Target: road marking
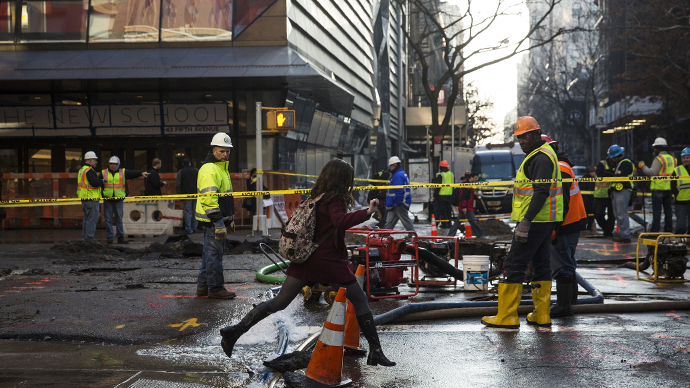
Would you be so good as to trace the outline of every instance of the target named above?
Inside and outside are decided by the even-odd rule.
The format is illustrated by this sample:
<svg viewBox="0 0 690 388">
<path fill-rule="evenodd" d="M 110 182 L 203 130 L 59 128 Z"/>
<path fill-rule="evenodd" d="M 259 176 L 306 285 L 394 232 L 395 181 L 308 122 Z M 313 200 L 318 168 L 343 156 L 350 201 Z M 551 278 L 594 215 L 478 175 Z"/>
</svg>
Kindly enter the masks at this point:
<svg viewBox="0 0 690 388">
<path fill-rule="evenodd" d="M 170 327 L 180 327 L 179 331 L 182 331 L 189 327 L 197 327 L 201 325 L 207 325 L 207 323 L 197 323 L 197 318 L 192 318 L 177 324 L 169 324 Z"/>
<path fill-rule="evenodd" d="M 119 325 L 115 326 L 116 329 L 120 329 L 125 327 L 127 325 L 121 324 L 123 325 Z"/>
</svg>

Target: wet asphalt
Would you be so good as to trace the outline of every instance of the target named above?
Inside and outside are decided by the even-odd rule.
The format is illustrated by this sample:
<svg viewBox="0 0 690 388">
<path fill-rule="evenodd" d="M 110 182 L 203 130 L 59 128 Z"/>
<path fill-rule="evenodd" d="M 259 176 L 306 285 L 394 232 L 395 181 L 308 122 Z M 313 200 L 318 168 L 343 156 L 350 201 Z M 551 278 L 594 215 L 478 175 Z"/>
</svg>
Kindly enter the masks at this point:
<svg viewBox="0 0 690 388">
<path fill-rule="evenodd" d="M 0 387 L 262 387 L 272 375 L 261 363 L 276 356 L 278 326 L 287 328 L 290 338 L 288 351 L 293 350 L 310 334 L 321 328 L 330 307 L 322 300 L 318 303 L 306 303 L 298 297 L 285 311 L 271 315 L 240 339 L 231 360 L 220 350 L 218 329 L 238 321 L 253 305 L 269 297 L 273 285 L 256 282 L 255 271 L 271 263 L 260 253 L 224 256 L 226 287 L 239 295 L 235 300 L 215 300 L 194 296 L 199 258 L 170 257 L 145 260 L 139 254 L 87 255 L 56 253 L 50 249 L 54 242 L 77 238 L 79 231 L 2 231 L 0 249 Z M 687 310 L 671 311 L 581 314 L 553 320 L 552 328 L 537 328 L 526 325 L 523 315 L 520 330 L 485 329 L 478 317 L 458 317 L 408 322 L 394 322 L 378 327 L 385 354 L 399 364 L 392 368 L 366 366 L 366 357 L 344 356 L 342 377 L 352 379 L 354 387 L 477 387 L 500 386 L 523 387 L 562 386 L 622 387 L 687 387 L 690 380 L 690 315 Z M 577 272 L 605 296 L 605 304 L 688 300 L 689 283 L 652 283 L 638 280 L 634 270 L 617 267 L 622 261 L 634 261 L 636 244 L 617 244 L 583 232 L 577 255 L 581 264 Z M 375 316 L 410 303 L 468 301 L 492 298 L 492 294 L 465 291 L 460 283 L 454 286 L 422 287 L 418 296 L 402 299 L 394 298 L 370 302 Z M 144 250 L 152 241 L 163 242 L 164 238 L 132 239 L 127 248 Z M 233 239 L 251 239 L 245 231 L 238 231 Z M 419 234 L 428 234 L 429 225 L 417 224 Z M 401 293 L 413 292 L 407 285 L 400 285 Z M 584 289 L 580 287 L 580 297 L 586 297 Z M 200 242 L 200 233 L 191 238 Z"/>
</svg>

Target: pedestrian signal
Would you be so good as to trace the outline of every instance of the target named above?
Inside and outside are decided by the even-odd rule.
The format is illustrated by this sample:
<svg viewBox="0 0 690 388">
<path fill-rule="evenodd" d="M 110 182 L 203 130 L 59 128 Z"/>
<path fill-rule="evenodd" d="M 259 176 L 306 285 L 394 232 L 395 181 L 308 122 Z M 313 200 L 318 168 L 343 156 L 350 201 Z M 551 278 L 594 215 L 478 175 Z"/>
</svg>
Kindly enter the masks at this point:
<svg viewBox="0 0 690 388">
<path fill-rule="evenodd" d="M 295 129 L 295 110 L 276 110 L 267 112 L 267 129 L 272 130 L 282 131 L 293 130 Z"/>
</svg>

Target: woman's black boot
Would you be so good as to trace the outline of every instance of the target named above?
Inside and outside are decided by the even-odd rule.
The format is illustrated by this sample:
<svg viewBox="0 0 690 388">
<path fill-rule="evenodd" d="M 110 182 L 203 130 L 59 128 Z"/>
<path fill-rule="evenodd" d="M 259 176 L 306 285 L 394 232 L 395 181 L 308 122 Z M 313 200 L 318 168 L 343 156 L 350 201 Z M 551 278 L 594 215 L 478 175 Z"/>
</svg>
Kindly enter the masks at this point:
<svg viewBox="0 0 690 388">
<path fill-rule="evenodd" d="M 256 306 L 236 325 L 226 327 L 220 330 L 221 338 L 222 336 L 221 346 L 225 354 L 230 358 L 236 341 L 254 325 L 269 315 L 271 311 L 268 305 L 264 302 Z"/>
<path fill-rule="evenodd" d="M 369 343 L 369 353 L 367 363 L 369 365 L 395 366 L 397 364 L 387 359 L 382 350 L 374 321 L 373 314 L 369 312 L 361 316 L 357 316 L 357 320 L 361 331 Z"/>
</svg>

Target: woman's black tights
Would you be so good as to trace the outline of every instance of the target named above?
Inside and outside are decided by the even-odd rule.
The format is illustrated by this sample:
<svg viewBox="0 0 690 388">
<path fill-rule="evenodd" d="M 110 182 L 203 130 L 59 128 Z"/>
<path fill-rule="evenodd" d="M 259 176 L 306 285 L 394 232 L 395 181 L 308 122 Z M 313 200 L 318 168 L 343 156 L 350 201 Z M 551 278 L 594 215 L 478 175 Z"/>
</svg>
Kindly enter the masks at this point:
<svg viewBox="0 0 690 388">
<path fill-rule="evenodd" d="M 265 303 L 269 306 L 271 312 L 276 312 L 285 309 L 308 283 L 307 281 L 301 280 L 291 276 L 287 276 L 280 291 L 277 296 Z M 333 283 L 329 285 L 335 288 L 344 287 L 347 291 L 347 299 L 354 307 L 356 315 L 359 316 L 369 313 L 370 311 L 366 295 L 357 282 L 354 281 L 347 284 L 339 284 Z"/>
</svg>

